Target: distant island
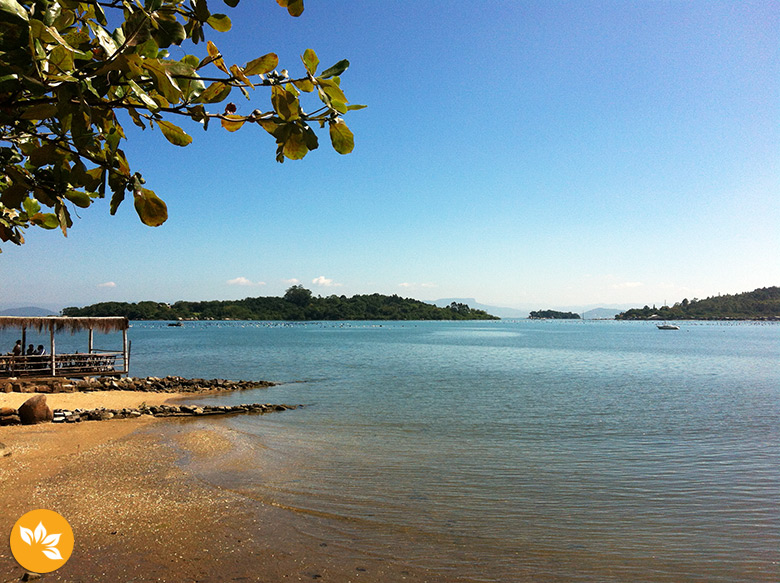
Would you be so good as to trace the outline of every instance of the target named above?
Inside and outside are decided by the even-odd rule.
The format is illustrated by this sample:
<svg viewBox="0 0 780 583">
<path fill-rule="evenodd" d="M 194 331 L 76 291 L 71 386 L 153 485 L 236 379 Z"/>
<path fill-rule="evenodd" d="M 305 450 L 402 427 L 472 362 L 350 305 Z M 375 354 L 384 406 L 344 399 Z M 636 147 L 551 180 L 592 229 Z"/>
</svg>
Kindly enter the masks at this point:
<svg viewBox="0 0 780 583">
<path fill-rule="evenodd" d="M 257 297 L 228 301 L 205 301 L 199 302 L 181 301 L 171 304 L 149 301 L 135 303 L 115 302 L 103 302 L 81 308 L 68 306 L 61 313 L 65 316 L 99 317 L 104 316 L 124 316 L 131 320 L 251 320 L 306 321 L 329 320 L 498 320 L 499 318 L 484 311 L 470 308 L 467 304 L 454 302 L 445 307 L 438 307 L 418 300 L 378 294 L 364 295 L 315 297 L 310 290 L 298 285 L 288 289 L 283 297 Z"/>
<path fill-rule="evenodd" d="M 631 309 L 615 316 L 616 320 L 649 320 L 653 319 L 676 320 L 780 320 L 780 287 L 774 287 L 760 288 L 753 291 L 732 295 L 721 295 L 701 300 L 695 298 L 691 300 L 685 299 L 671 307 L 665 306 L 660 308 L 645 306 L 640 309 Z"/>
<path fill-rule="evenodd" d="M 529 319 L 580 319 L 580 315 L 572 312 L 563 312 L 552 310 L 540 310 L 538 311 L 531 311 L 529 315 Z"/>
</svg>

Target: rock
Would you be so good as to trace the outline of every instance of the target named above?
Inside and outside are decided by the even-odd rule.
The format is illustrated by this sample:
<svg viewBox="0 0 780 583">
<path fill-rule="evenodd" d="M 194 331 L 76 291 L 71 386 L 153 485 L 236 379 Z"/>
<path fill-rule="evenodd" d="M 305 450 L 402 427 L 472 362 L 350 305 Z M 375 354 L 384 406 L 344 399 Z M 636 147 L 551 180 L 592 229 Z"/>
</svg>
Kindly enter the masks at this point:
<svg viewBox="0 0 780 583">
<path fill-rule="evenodd" d="M 37 395 L 27 400 L 17 411 L 23 425 L 30 425 L 39 423 L 52 421 L 53 413 L 51 409 L 46 403 L 46 395 Z"/>
<path fill-rule="evenodd" d="M 29 572 L 25 572 L 21 579 L 21 581 L 30 581 L 34 580 L 41 579 L 42 575 L 37 573 Z"/>
<path fill-rule="evenodd" d="M 10 456 L 12 452 L 8 446 L 7 446 L 1 442 L 0 443 L 0 457 L 5 457 Z"/>
<path fill-rule="evenodd" d="M 6 383 L 0 383 L 0 390 L 5 393 L 9 393 L 13 391 L 13 387 L 12 383 L 4 382 Z"/>
<path fill-rule="evenodd" d="M 11 415 L 15 415 L 17 413 L 16 409 L 15 409 L 11 407 L 0 407 L 0 417 L 5 416 Z"/>
<path fill-rule="evenodd" d="M 0 426 L 19 425 L 21 424 L 21 418 L 17 415 L 10 415 L 8 416 L 0 417 Z"/>
</svg>

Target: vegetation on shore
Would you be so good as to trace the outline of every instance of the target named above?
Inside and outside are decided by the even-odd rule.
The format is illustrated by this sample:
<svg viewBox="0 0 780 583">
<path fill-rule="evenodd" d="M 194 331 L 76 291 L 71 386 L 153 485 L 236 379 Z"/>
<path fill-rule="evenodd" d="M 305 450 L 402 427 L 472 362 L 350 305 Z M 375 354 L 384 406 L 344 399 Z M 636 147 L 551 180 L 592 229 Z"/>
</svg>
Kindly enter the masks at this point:
<svg viewBox="0 0 780 583">
<path fill-rule="evenodd" d="M 529 315 L 529 319 L 580 319 L 580 315 L 572 312 L 563 312 L 552 310 L 540 310 L 538 311 L 531 311 Z"/>
<path fill-rule="evenodd" d="M 180 301 L 173 304 L 145 301 L 136 303 L 116 302 L 107 302 L 90 305 L 82 308 L 70 307 L 63 310 L 63 316 L 124 316 L 131 320 L 271 320 L 292 321 L 335 320 L 495 320 L 500 319 L 482 310 L 473 309 L 465 304 L 454 302 L 448 306 L 441 308 L 418 300 L 378 294 L 365 295 L 314 297 L 311 291 L 301 286 L 293 286 L 286 291 L 284 297 L 254 297 L 241 300 L 192 302 Z"/>
<path fill-rule="evenodd" d="M 645 306 L 640 309 L 631 309 L 615 316 L 616 320 L 642 320 L 653 319 L 676 320 L 723 320 L 727 319 L 744 320 L 780 320 L 780 287 L 774 286 L 734 295 L 721 295 L 701 300 L 695 298 L 691 300 L 684 299 L 671 307 L 665 306 L 660 308 Z"/>
</svg>

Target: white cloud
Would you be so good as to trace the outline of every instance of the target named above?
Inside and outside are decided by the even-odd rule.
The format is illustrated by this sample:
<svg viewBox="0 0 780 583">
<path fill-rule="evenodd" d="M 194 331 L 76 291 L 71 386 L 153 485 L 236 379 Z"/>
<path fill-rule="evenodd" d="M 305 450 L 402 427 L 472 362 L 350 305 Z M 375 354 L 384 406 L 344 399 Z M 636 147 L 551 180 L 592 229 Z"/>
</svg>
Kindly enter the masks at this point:
<svg viewBox="0 0 780 583">
<path fill-rule="evenodd" d="M 406 288 L 411 288 L 415 286 L 415 284 L 411 283 L 404 282 L 399 284 L 399 287 Z"/>
<path fill-rule="evenodd" d="M 290 278 L 292 279 L 284 279 L 283 278 L 282 283 L 289 285 L 297 285 L 301 283 L 299 279 L 295 278 Z"/>
<path fill-rule="evenodd" d="M 260 281 L 256 282 L 252 282 L 252 281 L 244 277 L 238 277 L 225 282 L 229 285 L 242 286 L 248 287 L 259 286 L 263 286 L 267 283 Z"/>
<path fill-rule="evenodd" d="M 318 286 L 325 287 L 337 287 L 342 285 L 342 284 L 334 282 L 334 280 L 327 278 L 323 276 L 320 276 L 314 279 L 313 279 L 311 283 Z"/>
<path fill-rule="evenodd" d="M 421 287 L 426 288 L 434 288 L 438 286 L 434 283 L 423 283 L 422 282 Z"/>
<path fill-rule="evenodd" d="M 108 281 L 108 282 L 101 283 L 96 287 L 105 288 L 115 288 L 117 284 L 116 283 L 112 281 Z"/>
</svg>

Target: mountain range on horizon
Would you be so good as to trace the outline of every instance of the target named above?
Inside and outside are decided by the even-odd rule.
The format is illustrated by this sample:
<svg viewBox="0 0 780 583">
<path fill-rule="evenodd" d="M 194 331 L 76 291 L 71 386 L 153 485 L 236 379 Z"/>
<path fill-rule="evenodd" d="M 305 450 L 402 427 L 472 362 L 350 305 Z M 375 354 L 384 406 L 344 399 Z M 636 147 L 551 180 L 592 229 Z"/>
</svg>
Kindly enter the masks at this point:
<svg viewBox="0 0 780 583">
<path fill-rule="evenodd" d="M 0 316 L 29 317 L 38 317 L 53 316 L 57 315 L 57 312 L 43 308 L 32 306 L 27 307 L 11 308 L 0 310 Z"/>
<path fill-rule="evenodd" d="M 453 302 L 466 304 L 473 309 L 483 310 L 502 319 L 523 319 L 528 318 L 531 309 L 523 309 L 488 305 L 480 303 L 474 298 L 442 298 L 430 302 L 439 307 L 449 306 Z M 553 307 L 557 310 L 568 311 L 572 311 L 579 314 L 585 319 L 612 319 L 618 314 L 634 306 L 628 304 L 622 307 L 578 306 L 573 308 L 569 307 Z M 535 309 L 541 309 L 537 307 Z"/>
</svg>

